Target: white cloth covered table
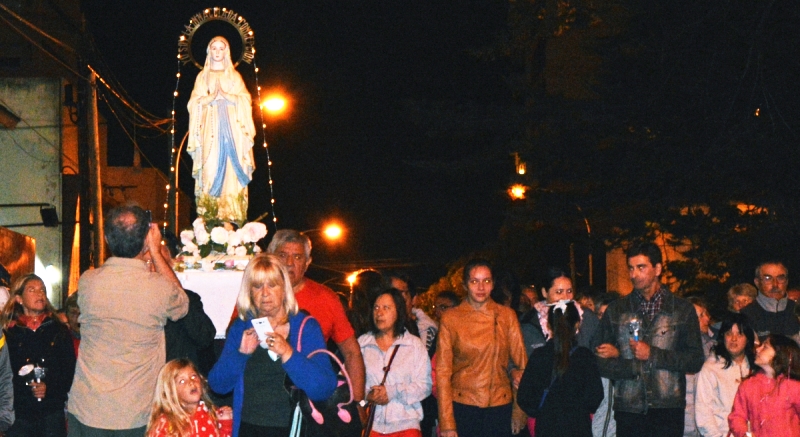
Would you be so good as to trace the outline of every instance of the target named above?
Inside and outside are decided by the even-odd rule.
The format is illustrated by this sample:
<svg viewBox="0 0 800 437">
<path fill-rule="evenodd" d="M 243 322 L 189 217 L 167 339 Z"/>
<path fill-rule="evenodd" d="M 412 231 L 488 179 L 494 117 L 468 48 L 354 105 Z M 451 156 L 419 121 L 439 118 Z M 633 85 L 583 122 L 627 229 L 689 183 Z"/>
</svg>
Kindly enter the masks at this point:
<svg viewBox="0 0 800 437">
<path fill-rule="evenodd" d="M 211 319 L 216 329 L 216 339 L 224 339 L 226 330 L 236 305 L 236 301 L 240 288 L 243 275 L 243 271 L 229 270 L 220 270 L 207 272 L 200 270 L 188 270 L 181 272 L 175 272 L 184 288 L 195 292 L 201 297 L 204 311 Z"/>
</svg>

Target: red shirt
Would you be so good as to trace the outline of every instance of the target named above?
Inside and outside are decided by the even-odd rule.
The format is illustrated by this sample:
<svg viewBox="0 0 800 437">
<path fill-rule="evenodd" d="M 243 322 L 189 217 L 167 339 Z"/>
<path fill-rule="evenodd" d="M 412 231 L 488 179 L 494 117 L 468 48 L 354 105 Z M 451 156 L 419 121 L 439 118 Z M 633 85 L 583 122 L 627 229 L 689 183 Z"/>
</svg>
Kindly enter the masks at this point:
<svg viewBox="0 0 800 437">
<path fill-rule="evenodd" d="M 312 315 L 320 324 L 325 342 L 332 338 L 337 344 L 355 336 L 355 332 L 350 324 L 342 304 L 335 292 L 328 287 L 305 277 L 303 286 L 295 294 L 299 307 Z"/>
<path fill-rule="evenodd" d="M 191 418 L 192 430 L 191 437 L 231 437 L 232 431 L 232 420 L 222 420 L 215 426 L 204 403 L 201 401 Z M 148 437 L 168 437 L 175 434 L 168 433 L 166 418 L 162 416 L 157 427 L 148 433 Z"/>
</svg>

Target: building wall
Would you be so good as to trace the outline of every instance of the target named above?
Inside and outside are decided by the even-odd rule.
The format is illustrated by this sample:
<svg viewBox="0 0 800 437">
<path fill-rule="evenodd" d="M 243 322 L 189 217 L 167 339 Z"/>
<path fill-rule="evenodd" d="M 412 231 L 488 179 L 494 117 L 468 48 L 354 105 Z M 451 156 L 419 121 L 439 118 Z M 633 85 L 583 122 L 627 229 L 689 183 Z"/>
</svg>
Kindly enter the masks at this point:
<svg viewBox="0 0 800 437">
<path fill-rule="evenodd" d="M 28 38 L 32 39 L 72 69 L 76 69 L 75 51 L 79 48 L 79 30 L 81 23 L 80 0 L 2 0 L 3 5 L 11 11 L 11 14 L 3 11 L 2 15 L 8 22 L 0 25 L 0 77 L 50 77 L 55 78 L 70 77 L 75 80 L 75 75 L 52 57 L 44 55 L 40 49 L 31 44 Z M 25 20 L 45 32 L 61 44 L 55 43 L 39 34 L 21 20 Z"/>
<path fill-rule="evenodd" d="M 61 80 L 46 78 L 0 78 L 0 103 L 22 120 L 12 129 L 0 128 L 0 204 L 33 203 L 45 203 L 55 206 L 59 217 L 63 217 L 61 197 Z M 36 253 L 36 273 L 48 281 L 43 267 L 51 265 L 59 272 L 63 271 L 61 263 L 61 226 L 49 228 L 38 226 L 12 227 L 13 231 L 32 237 L 35 241 Z M 38 207 L 0 208 L 0 226 L 42 222 Z M 48 292 L 51 302 L 60 303 L 62 289 L 60 280 L 48 283 Z"/>
</svg>

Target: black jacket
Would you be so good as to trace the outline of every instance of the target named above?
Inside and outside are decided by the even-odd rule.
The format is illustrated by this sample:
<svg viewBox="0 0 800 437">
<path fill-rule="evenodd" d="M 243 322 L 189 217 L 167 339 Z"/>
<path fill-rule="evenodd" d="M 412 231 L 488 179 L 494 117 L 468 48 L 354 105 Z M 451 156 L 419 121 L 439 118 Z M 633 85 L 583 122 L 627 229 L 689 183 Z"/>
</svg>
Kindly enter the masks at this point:
<svg viewBox="0 0 800 437">
<path fill-rule="evenodd" d="M 16 416 L 34 418 L 63 409 L 74 377 L 76 358 L 71 334 L 65 325 L 48 315 L 36 331 L 20 325 L 15 325 L 5 330 L 13 376 L 14 396 L 14 405 Z M 41 402 L 34 397 L 30 386 L 26 385 L 27 379 L 19 375 L 20 368 L 29 363 L 38 364 L 46 369 L 44 381 L 46 385 L 46 393 Z"/>
<path fill-rule="evenodd" d="M 533 350 L 519 386 L 517 401 L 520 408 L 530 416 L 536 418 L 535 433 L 537 437 L 561 436 L 592 437 L 590 414 L 594 413 L 604 397 L 603 388 L 594 353 L 585 347 L 576 347 L 570 356 L 570 363 L 565 373 L 551 384 L 554 361 L 554 340 L 549 340 L 545 345 Z M 548 393 L 541 408 L 539 407 L 544 391 L 549 388 Z"/>
<path fill-rule="evenodd" d="M 178 358 L 189 358 L 202 373 L 208 372 L 213 364 L 209 365 L 200 359 L 201 352 L 213 345 L 216 329 L 212 321 L 204 311 L 201 297 L 195 292 L 188 290 L 184 290 L 189 300 L 189 308 L 186 316 L 176 321 L 168 320 L 165 326 L 166 357 L 167 361 Z"/>
</svg>

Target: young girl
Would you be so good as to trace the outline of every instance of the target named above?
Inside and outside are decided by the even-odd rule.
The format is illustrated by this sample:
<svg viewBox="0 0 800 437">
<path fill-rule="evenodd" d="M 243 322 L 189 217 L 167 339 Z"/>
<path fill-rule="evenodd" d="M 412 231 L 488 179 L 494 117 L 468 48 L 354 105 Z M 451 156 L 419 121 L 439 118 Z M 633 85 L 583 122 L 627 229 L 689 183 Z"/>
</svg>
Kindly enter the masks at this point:
<svg viewBox="0 0 800 437">
<path fill-rule="evenodd" d="M 176 359 L 168 362 L 161 370 L 158 377 L 153 407 L 146 435 L 150 437 L 230 437 L 232 433 L 232 411 L 230 407 L 222 407 L 216 411 L 206 393 L 206 382 L 189 359 Z"/>
<path fill-rule="evenodd" d="M 756 350 L 755 364 L 761 368 L 755 374 L 740 384 L 733 405 L 732 411 L 728 418 L 730 430 L 735 437 L 753 436 L 788 437 L 800 437 L 800 347 L 790 338 L 780 335 L 773 334 L 768 336 Z"/>
</svg>

